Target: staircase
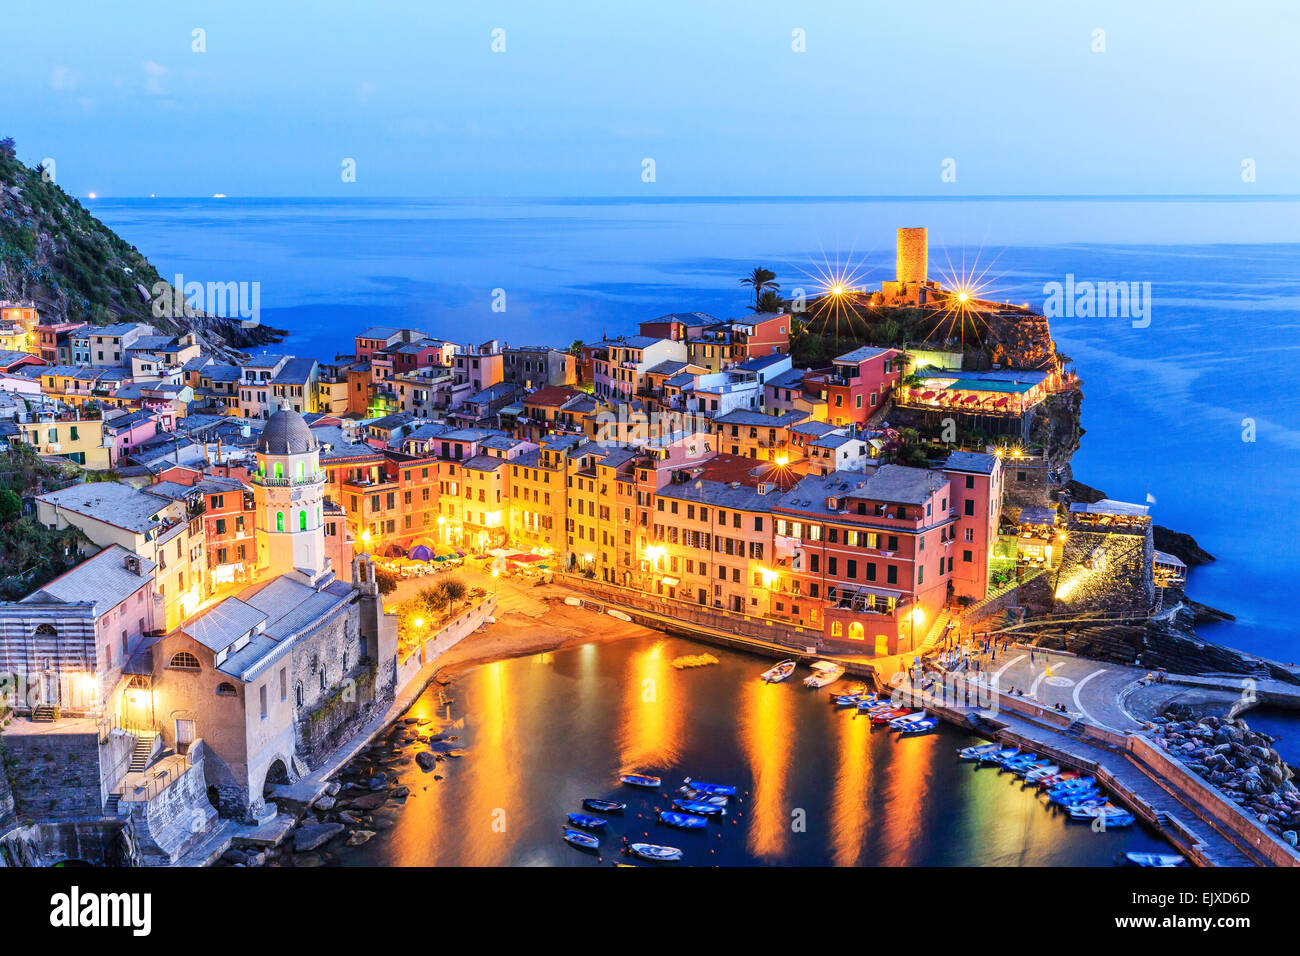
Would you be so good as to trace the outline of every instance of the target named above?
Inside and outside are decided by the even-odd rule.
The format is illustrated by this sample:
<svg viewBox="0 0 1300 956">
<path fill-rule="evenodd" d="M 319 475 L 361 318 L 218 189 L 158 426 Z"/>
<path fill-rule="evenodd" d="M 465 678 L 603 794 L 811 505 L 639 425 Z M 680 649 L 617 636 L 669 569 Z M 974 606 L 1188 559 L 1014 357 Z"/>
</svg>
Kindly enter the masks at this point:
<svg viewBox="0 0 1300 956">
<path fill-rule="evenodd" d="M 109 794 L 105 802 L 105 814 L 109 816 L 117 816 L 120 812 L 120 806 L 122 794 L 119 792 L 115 792 Z"/>
<path fill-rule="evenodd" d="M 1062 731 L 1067 735 L 1078 738 L 1082 737 L 1087 724 L 1082 718 L 1076 718 Z"/>
<path fill-rule="evenodd" d="M 34 707 L 30 718 L 32 722 L 53 722 L 59 717 L 59 712 L 57 708 L 52 705 L 46 704 L 42 704 Z"/>
<path fill-rule="evenodd" d="M 927 634 L 920 645 L 912 651 L 915 655 L 924 656 L 936 650 L 947 637 L 952 615 L 949 609 L 945 607 L 936 618 Z"/>
<path fill-rule="evenodd" d="M 129 773 L 143 772 L 147 768 L 153 748 L 154 741 L 157 736 L 155 732 L 141 731 L 137 737 L 131 761 L 128 768 Z"/>
</svg>

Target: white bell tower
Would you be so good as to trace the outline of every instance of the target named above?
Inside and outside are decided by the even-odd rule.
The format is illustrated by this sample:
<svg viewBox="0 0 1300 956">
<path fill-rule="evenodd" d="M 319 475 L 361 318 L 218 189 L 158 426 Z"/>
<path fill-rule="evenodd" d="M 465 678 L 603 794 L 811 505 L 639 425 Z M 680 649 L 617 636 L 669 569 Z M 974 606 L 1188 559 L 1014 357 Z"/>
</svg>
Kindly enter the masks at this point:
<svg viewBox="0 0 1300 956">
<path fill-rule="evenodd" d="M 258 563 L 260 575 L 274 577 L 297 569 L 314 576 L 326 568 L 323 523 L 325 477 L 319 467 L 319 445 L 300 414 L 290 409 L 281 409 L 268 419 L 256 446 L 257 472 L 252 476 L 256 505 Z"/>
</svg>

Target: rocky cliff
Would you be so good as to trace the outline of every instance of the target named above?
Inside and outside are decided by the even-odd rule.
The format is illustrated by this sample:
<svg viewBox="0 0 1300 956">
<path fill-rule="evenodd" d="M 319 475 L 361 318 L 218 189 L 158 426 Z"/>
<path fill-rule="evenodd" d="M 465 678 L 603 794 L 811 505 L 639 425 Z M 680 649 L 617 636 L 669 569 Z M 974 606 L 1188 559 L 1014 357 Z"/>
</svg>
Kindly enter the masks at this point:
<svg viewBox="0 0 1300 956">
<path fill-rule="evenodd" d="M 152 291 L 163 278 L 143 254 L 90 214 L 86 208 L 36 168 L 25 166 L 15 155 L 12 139 L 0 140 L 0 300 L 33 301 L 43 321 L 84 321 L 98 326 L 120 321 L 143 321 L 166 333 L 195 332 L 208 351 L 225 359 L 239 351 L 282 340 L 284 332 L 260 325 L 245 330 L 239 321 L 201 313 L 180 318 L 156 317 L 151 309 Z"/>
</svg>

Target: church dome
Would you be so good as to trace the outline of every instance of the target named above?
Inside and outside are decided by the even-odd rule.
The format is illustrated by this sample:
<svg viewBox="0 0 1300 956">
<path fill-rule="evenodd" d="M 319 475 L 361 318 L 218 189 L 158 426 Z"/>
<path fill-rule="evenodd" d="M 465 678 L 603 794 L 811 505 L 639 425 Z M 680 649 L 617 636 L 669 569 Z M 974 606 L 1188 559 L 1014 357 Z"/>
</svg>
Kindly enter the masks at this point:
<svg viewBox="0 0 1300 956">
<path fill-rule="evenodd" d="M 293 455 L 304 454 L 318 450 L 318 442 L 299 413 L 290 409 L 281 409 L 268 418 L 255 447 L 258 453 L 266 455 Z"/>
</svg>

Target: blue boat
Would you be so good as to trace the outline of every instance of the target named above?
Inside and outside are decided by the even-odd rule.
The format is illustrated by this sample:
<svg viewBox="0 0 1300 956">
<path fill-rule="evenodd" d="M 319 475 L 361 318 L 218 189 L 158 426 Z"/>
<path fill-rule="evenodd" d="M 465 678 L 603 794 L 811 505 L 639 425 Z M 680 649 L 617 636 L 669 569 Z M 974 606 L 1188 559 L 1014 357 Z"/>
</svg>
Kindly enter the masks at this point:
<svg viewBox="0 0 1300 956">
<path fill-rule="evenodd" d="M 1183 856 L 1176 854 L 1169 854 L 1138 852 L 1125 852 L 1122 858 L 1127 864 L 1142 867 L 1173 867 L 1187 865 L 1187 861 Z"/>
<path fill-rule="evenodd" d="M 595 816 L 579 813 L 569 813 L 567 816 L 568 821 L 575 826 L 590 829 L 603 829 L 606 825 L 606 820 Z"/>
<path fill-rule="evenodd" d="M 625 774 L 619 778 L 622 783 L 643 788 L 658 788 L 661 784 L 661 777 L 638 774 Z"/>
<path fill-rule="evenodd" d="M 660 821 L 668 825 L 683 829 L 704 829 L 707 825 L 707 818 L 699 815 L 669 811 L 657 811 Z"/>
<path fill-rule="evenodd" d="M 976 759 L 980 763 L 999 763 L 1010 758 L 1015 756 L 1021 752 L 1017 749 L 1011 748 L 979 754 Z"/>
<path fill-rule="evenodd" d="M 1131 826 L 1135 821 L 1135 816 L 1124 808 L 1107 805 L 1100 806 L 1074 806 L 1067 809 L 1071 820 L 1090 823 L 1095 820 L 1101 819 L 1103 828 Z"/>
<path fill-rule="evenodd" d="M 682 851 L 678 848 L 666 846 L 642 843 L 631 843 L 628 848 L 629 852 L 643 859 L 655 862 L 661 862 L 676 861 L 682 859 Z"/>
<path fill-rule="evenodd" d="M 923 734 L 932 731 L 938 724 L 937 718 L 926 718 L 918 721 L 896 728 L 896 732 L 901 736 L 907 736 Z"/>
<path fill-rule="evenodd" d="M 864 703 L 869 705 L 876 702 L 876 695 L 871 693 L 858 693 L 860 694 L 832 695 L 831 699 L 834 705 L 839 707 L 862 706 Z"/>
<path fill-rule="evenodd" d="M 683 785 L 678 791 L 682 796 L 682 798 L 721 807 L 727 806 L 729 802 L 730 797 L 709 794 L 694 790 L 687 786 Z"/>
<path fill-rule="evenodd" d="M 685 777 L 684 781 L 692 789 L 698 791 L 715 795 L 731 796 L 737 794 L 737 788 L 733 786 L 695 781 L 689 777 Z"/>
<path fill-rule="evenodd" d="M 1071 791 L 1050 797 L 1049 802 L 1065 807 L 1090 804 L 1099 805 L 1106 802 L 1106 798 L 1101 795 L 1096 788 Z"/>
<path fill-rule="evenodd" d="M 599 848 L 600 844 L 599 840 L 590 834 L 575 829 L 565 828 L 563 832 L 565 841 L 581 849 L 588 850 L 595 850 Z"/>
<path fill-rule="evenodd" d="M 727 812 L 724 808 L 708 803 L 684 799 L 674 799 L 673 806 L 677 809 L 692 814 L 706 816 L 721 816 Z"/>
<path fill-rule="evenodd" d="M 1074 790 L 1087 789 L 1095 789 L 1097 785 L 1094 777 L 1079 777 L 1063 782 L 1048 789 L 1048 796 Z"/>
<path fill-rule="evenodd" d="M 598 798 L 586 798 L 581 802 L 585 808 L 601 812 L 610 813 L 623 812 L 626 808 L 626 803 L 610 800 Z"/>
</svg>

